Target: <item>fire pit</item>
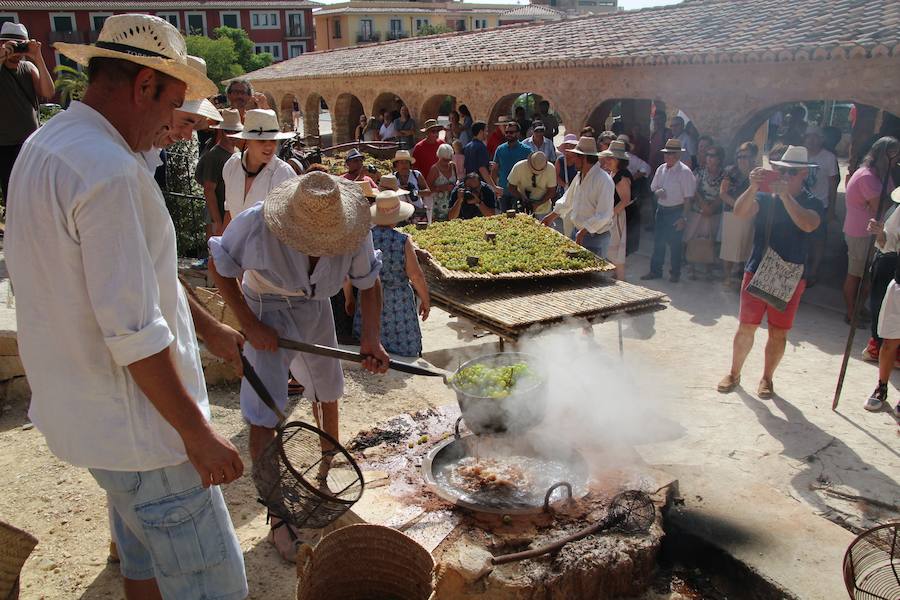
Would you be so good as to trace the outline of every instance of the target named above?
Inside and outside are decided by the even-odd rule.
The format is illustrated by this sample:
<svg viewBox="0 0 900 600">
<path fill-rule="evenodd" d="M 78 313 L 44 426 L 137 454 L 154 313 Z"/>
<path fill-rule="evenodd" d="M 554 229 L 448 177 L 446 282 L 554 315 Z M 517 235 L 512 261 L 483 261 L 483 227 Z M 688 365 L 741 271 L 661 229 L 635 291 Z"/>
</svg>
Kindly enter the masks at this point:
<svg viewBox="0 0 900 600">
<path fill-rule="evenodd" d="M 377 437 L 364 432 L 357 438 L 378 444 L 372 447 L 350 443 L 367 478 L 366 492 L 353 510 L 366 521 L 397 528 L 423 545 L 434 556 L 442 598 L 457 600 L 534 600 L 588 598 L 595 600 L 641 594 L 651 583 L 663 534 L 660 509 L 676 485 L 670 478 L 633 458 L 623 462 L 621 449 L 572 448 L 538 431 L 499 436 L 452 433 L 460 415 L 458 406 L 446 406 L 410 415 L 401 415 L 376 427 Z M 650 495 L 640 494 L 650 505 L 645 515 L 650 528 L 635 532 L 603 529 L 603 525 L 623 522 L 613 499 L 623 497 L 622 491 L 640 489 Z M 514 468 L 521 466 L 529 484 L 525 491 L 489 479 L 520 476 Z M 496 472 L 475 474 L 475 480 L 459 477 L 458 468 L 475 466 L 475 458 Z M 506 563 L 503 557 L 524 552 L 524 559 Z"/>
</svg>

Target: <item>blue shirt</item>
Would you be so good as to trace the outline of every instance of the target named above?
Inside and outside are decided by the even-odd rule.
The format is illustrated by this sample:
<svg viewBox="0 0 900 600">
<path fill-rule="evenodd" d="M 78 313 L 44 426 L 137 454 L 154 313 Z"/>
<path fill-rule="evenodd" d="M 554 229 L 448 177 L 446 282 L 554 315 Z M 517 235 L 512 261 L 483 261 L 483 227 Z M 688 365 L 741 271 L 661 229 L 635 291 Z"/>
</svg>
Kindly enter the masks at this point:
<svg viewBox="0 0 900 600">
<path fill-rule="evenodd" d="M 382 264 L 380 254 L 374 247 L 370 231 L 358 247 L 343 255 L 320 257 L 312 273 L 309 272 L 309 257 L 282 243 L 265 224 L 263 216 L 263 204 L 259 203 L 242 212 L 230 222 L 223 235 L 209 239 L 209 249 L 217 271 L 225 277 L 240 277 L 243 271 L 252 270 L 269 282 L 284 290 L 303 293 L 310 300 L 328 300 L 341 290 L 344 278 L 348 276 L 352 284 L 359 289 L 368 289 L 375 285 Z"/>
<path fill-rule="evenodd" d="M 497 186 L 507 189 L 507 179 L 510 172 L 515 164 L 530 157 L 531 149 L 524 145 L 517 142 L 514 146 L 510 146 L 507 141 L 498 147 L 495 153 L 494 161 L 498 164 L 498 179 Z"/>
<path fill-rule="evenodd" d="M 467 174 L 473 172 L 478 173 L 482 166 L 489 170 L 490 157 L 486 146 L 482 140 L 474 139 L 464 146 L 464 167 Z M 458 174 L 459 177 L 463 177 L 465 174 Z"/>
<path fill-rule="evenodd" d="M 766 232 L 768 215 L 774 209 L 769 245 L 785 261 L 797 264 L 806 264 L 812 234 L 803 231 L 795 224 L 779 199 L 770 194 L 757 192 L 757 200 L 759 209 L 755 217 L 755 228 L 752 252 L 745 268 L 746 272 L 755 273 L 766 250 Z M 824 208 L 821 202 L 804 188 L 795 200 L 804 208 L 814 210 L 824 220 Z M 807 270 L 804 269 L 804 278 Z"/>
</svg>

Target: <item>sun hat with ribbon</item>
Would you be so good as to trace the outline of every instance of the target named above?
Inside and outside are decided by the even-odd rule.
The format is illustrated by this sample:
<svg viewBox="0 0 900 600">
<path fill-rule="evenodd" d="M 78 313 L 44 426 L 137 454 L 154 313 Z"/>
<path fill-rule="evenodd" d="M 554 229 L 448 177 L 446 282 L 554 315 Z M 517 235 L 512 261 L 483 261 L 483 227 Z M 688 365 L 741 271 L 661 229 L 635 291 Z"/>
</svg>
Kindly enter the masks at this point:
<svg viewBox="0 0 900 600">
<path fill-rule="evenodd" d="M 222 117 L 219 112 L 211 102 L 207 98 L 195 100 L 185 100 L 177 110 L 183 112 L 198 115 L 218 122 L 222 122 Z M 206 61 L 200 57 L 187 55 L 187 63 L 205 76 L 207 75 L 207 68 Z"/>
<path fill-rule="evenodd" d="M 383 190 L 376 195 L 375 202 L 370 208 L 371 217 L 373 225 L 394 225 L 409 218 L 413 213 L 415 209 L 412 204 L 399 200 L 405 194 L 392 190 Z"/>
<path fill-rule="evenodd" d="M 532 124 L 532 131 L 540 131 L 542 132 L 546 130 L 546 128 L 542 121 L 534 121 Z"/>
<path fill-rule="evenodd" d="M 444 126 L 438 123 L 436 119 L 430 119 L 426 120 L 422 129 L 419 130 L 422 132 L 427 132 L 432 129 L 444 129 Z"/>
<path fill-rule="evenodd" d="M 820 165 L 808 162 L 808 152 L 806 148 L 802 146 L 797 146 L 789 145 L 782 156 L 779 160 L 771 160 L 769 164 L 782 167 L 794 169 L 809 168 L 816 168 Z"/>
<path fill-rule="evenodd" d="M 615 140 L 610 143 L 610 145 L 608 149 L 599 153 L 599 156 L 604 158 L 609 157 L 624 160 L 628 160 L 627 147 L 625 142 L 620 140 Z"/>
<path fill-rule="evenodd" d="M 2 24 L 2 28 L 0 28 L 0 41 L 10 40 L 27 41 L 29 40 L 28 32 L 24 25 L 7 21 Z"/>
<path fill-rule="evenodd" d="M 215 95 L 218 91 L 217 86 L 202 73 L 188 64 L 185 42 L 178 30 L 166 20 L 155 16 L 143 14 L 119 14 L 106 18 L 96 43 L 92 45 L 58 42 L 53 45 L 56 50 L 81 65 L 88 66 L 91 58 L 100 57 L 124 60 L 150 68 L 184 82 L 186 86 L 185 99 L 198 99 Z"/>
<path fill-rule="evenodd" d="M 239 132 L 234 134 L 230 134 L 229 137 L 237 139 L 256 140 L 279 140 L 294 138 L 294 133 L 288 132 L 281 132 L 279 126 L 276 114 L 272 109 L 252 109 L 245 112 L 244 125 L 243 129 Z"/>
<path fill-rule="evenodd" d="M 587 156 L 598 156 L 598 152 L 596 140 L 592 137 L 585 136 L 579 139 L 576 146 L 571 151 L 574 153 Z"/>
<path fill-rule="evenodd" d="M 357 182 L 317 171 L 307 173 L 284 183 L 271 191 L 263 202 L 264 223 L 279 241 L 299 252 L 312 256 L 334 256 L 354 253 L 368 234 L 371 226 L 370 205 Z"/>
<path fill-rule="evenodd" d="M 674 139 L 668 139 L 665 145 L 661 152 L 666 153 L 675 153 L 682 154 L 683 150 L 680 140 L 672 138 Z"/>
<path fill-rule="evenodd" d="M 529 165 L 533 171 L 540 172 L 547 168 L 548 160 L 545 153 L 541 151 L 535 151 L 529 155 L 527 160 Z"/>
<path fill-rule="evenodd" d="M 236 109 L 226 108 L 221 111 L 222 118 L 220 123 L 210 126 L 210 129 L 219 129 L 232 132 L 238 132 L 243 129 L 243 125 L 240 120 L 240 112 Z"/>
<path fill-rule="evenodd" d="M 395 164 L 399 161 L 407 161 L 411 164 L 415 163 L 415 159 L 408 150 L 397 150 L 392 160 L 392 164 Z"/>
<path fill-rule="evenodd" d="M 577 146 L 578 142 L 578 136 L 570 133 L 565 135 L 563 141 L 556 148 L 560 150 L 565 150 L 567 147 L 570 148 Z"/>
</svg>

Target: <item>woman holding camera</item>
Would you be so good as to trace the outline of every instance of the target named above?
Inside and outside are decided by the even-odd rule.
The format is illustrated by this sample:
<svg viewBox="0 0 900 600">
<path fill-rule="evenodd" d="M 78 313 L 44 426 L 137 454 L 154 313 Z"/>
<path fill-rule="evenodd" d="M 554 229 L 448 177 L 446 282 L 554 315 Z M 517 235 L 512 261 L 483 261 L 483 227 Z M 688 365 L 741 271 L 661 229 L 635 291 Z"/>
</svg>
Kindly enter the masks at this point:
<svg viewBox="0 0 900 600">
<path fill-rule="evenodd" d="M 494 216 L 496 212 L 496 196 L 490 186 L 484 183 L 478 173 L 473 172 L 467 174 L 462 182 L 457 185 L 451 193 L 452 205 L 449 212 L 449 220 L 458 219 L 469 219 L 484 216 Z"/>
</svg>

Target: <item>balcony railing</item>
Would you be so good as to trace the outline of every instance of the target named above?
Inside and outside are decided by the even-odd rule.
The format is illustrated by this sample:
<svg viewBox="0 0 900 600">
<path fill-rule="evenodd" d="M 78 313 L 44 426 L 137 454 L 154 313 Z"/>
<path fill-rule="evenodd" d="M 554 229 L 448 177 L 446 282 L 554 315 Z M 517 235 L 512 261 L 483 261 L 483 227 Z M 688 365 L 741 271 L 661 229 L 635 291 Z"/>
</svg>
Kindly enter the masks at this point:
<svg viewBox="0 0 900 600">
<path fill-rule="evenodd" d="M 81 44 L 85 43 L 85 32 L 81 31 L 74 31 L 70 32 L 49 32 L 49 39 L 50 43 L 60 42 Z"/>
<path fill-rule="evenodd" d="M 366 43 L 379 42 L 381 38 L 380 32 L 373 32 L 369 33 L 358 33 L 357 38 L 357 43 Z"/>
<path fill-rule="evenodd" d="M 96 43 L 98 40 L 100 32 L 99 30 L 90 30 L 88 33 L 88 39 L 89 43 Z"/>
<path fill-rule="evenodd" d="M 286 28 L 286 36 L 296 38 L 303 38 L 308 37 L 305 31 L 305 27 L 303 25 L 295 24 L 288 24 Z"/>
<path fill-rule="evenodd" d="M 387 33 L 387 40 L 394 40 L 405 39 L 410 37 L 410 33 L 406 31 L 398 31 L 392 30 Z"/>
</svg>

